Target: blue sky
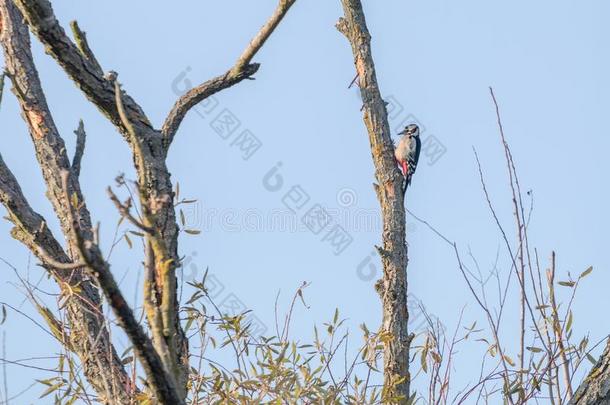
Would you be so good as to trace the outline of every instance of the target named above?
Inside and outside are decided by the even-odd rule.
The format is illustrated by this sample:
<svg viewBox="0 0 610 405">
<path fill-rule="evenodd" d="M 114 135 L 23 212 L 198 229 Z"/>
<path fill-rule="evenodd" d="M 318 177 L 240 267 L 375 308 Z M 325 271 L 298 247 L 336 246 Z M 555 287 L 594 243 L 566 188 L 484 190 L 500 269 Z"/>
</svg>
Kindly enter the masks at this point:
<svg viewBox="0 0 610 405">
<path fill-rule="evenodd" d="M 592 264 L 594 271 L 578 292 L 575 307 L 575 337 L 589 332 L 593 342 L 608 334 L 610 324 L 599 321 L 600 309 L 608 306 L 609 259 L 606 252 L 609 196 L 606 175 L 610 170 L 607 112 L 610 108 L 607 47 L 609 3 L 602 1 L 405 1 L 364 1 L 382 95 L 397 107 L 392 127 L 415 118 L 425 130 L 422 136 L 444 152 L 423 157 L 409 193 L 408 209 L 431 223 L 464 251 L 471 250 L 483 269 L 490 270 L 500 250 L 499 272 L 506 277 L 509 267 L 502 241 L 484 201 L 472 149 L 477 148 L 494 202 L 506 229 L 514 231 L 510 197 L 489 86 L 494 86 L 523 189 L 533 191 L 534 199 L 530 238 L 546 266 L 551 249 L 557 250 L 559 275 L 578 274 Z M 183 197 L 197 199 L 199 203 L 184 209 L 191 227 L 203 230 L 200 235 L 184 235 L 180 242 L 180 253 L 189 257 L 190 274 L 209 269 L 224 287 L 218 297 L 236 296 L 273 332 L 275 295 L 281 290 L 280 305 L 286 309 L 293 291 L 304 281 L 311 282 L 304 295 L 310 308 L 297 308 L 291 330 L 294 338 L 308 340 L 314 325 L 330 319 L 337 306 L 354 333 L 363 321 L 373 330 L 380 321 L 380 304 L 371 282 L 356 273 L 380 239 L 378 205 L 372 188 L 373 166 L 356 90 L 347 88 L 355 73 L 348 43 L 333 27 L 342 12 L 339 0 L 299 0 L 255 60 L 262 64 L 255 81 L 246 81 L 216 96 L 213 101 L 187 116 L 172 147 L 168 164 Z M 196 84 L 227 70 L 275 7 L 275 0 L 244 1 L 122 2 L 116 0 L 97 2 L 55 1 L 55 11 L 65 28 L 70 20 L 77 19 L 104 69 L 117 71 L 124 88 L 141 104 L 153 123 L 158 127 L 187 81 Z M 102 248 L 108 251 L 118 217 L 104 190 L 121 171 L 133 179 L 129 149 L 122 139 L 33 39 L 35 57 L 54 117 L 71 151 L 74 146 L 73 130 L 82 117 L 89 135 L 80 180 L 93 217 L 102 223 Z M 452 249 L 424 225 L 409 217 L 409 290 L 452 331 L 463 306 L 465 323 L 483 319 L 458 270 Z M 20 182 L 32 205 L 57 228 L 24 124 L 12 94 L 6 92 L 0 115 L 2 126 L 0 152 Z M 0 331 L 6 334 L 6 359 L 55 354 L 58 346 L 26 319 L 12 312 Z M 40 268 L 28 263 L 28 251 L 9 237 L 9 223 L 0 222 L 0 256 L 35 281 L 41 276 Z M 122 243 L 113 251 L 113 270 L 130 296 L 137 286 L 139 255 Z M 463 361 L 483 353 L 480 345 L 468 342 L 459 353 L 455 384 L 458 389 L 478 376 L 478 362 Z M 0 263 L 0 299 L 37 316 L 14 285 L 18 281 L 10 268 Z M 318 204 L 333 215 L 329 228 L 316 234 L 299 223 L 307 211 Z M 16 394 L 45 373 L 8 365 L 10 394 Z M 351 241 L 338 256 L 325 234 L 336 224 L 346 231 Z M 245 160 L 238 138 L 246 130 L 260 142 L 261 147 Z M 230 114 L 241 123 L 232 134 L 220 131 L 214 123 L 220 114 Z M 518 323 L 517 311 L 507 316 L 506 341 L 509 347 Z M 264 176 L 275 167 L 283 182 L 276 192 Z M 293 201 L 296 191 L 304 204 L 291 215 L 285 203 Z M 43 391 L 38 385 L 19 398 L 33 400 Z M 353 219 L 374 224 L 364 228 L 355 226 Z M 376 256 L 369 262 L 379 268 Z M 51 306 L 54 297 L 43 297 Z"/>
</svg>

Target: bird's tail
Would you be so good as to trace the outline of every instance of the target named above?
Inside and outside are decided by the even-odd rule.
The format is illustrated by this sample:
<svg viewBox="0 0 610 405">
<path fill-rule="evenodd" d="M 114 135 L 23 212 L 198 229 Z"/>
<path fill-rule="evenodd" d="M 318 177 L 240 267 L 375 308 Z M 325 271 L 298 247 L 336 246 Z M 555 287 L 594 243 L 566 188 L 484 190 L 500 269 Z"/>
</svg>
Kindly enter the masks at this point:
<svg viewBox="0 0 610 405">
<path fill-rule="evenodd" d="M 407 175 L 404 180 L 403 189 L 403 194 L 405 194 L 408 186 L 410 185 L 411 181 L 411 176 L 409 175 Z"/>
</svg>

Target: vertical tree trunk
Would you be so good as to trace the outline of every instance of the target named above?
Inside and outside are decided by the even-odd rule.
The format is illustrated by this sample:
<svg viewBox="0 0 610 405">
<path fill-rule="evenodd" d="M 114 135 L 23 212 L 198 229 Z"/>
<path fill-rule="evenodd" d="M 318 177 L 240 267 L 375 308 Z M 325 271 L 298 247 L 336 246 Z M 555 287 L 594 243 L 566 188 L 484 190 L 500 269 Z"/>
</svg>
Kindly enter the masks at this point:
<svg viewBox="0 0 610 405">
<path fill-rule="evenodd" d="M 375 169 L 376 183 L 374 187 L 381 206 L 383 222 L 382 246 L 377 248 L 381 258 L 383 267 L 383 276 L 378 289 L 382 300 L 383 310 L 383 332 L 391 335 L 391 339 L 384 344 L 384 387 L 386 400 L 396 401 L 391 398 L 400 397 L 399 403 L 406 403 L 409 397 L 410 384 L 409 365 L 409 348 L 412 337 L 408 332 L 407 289 L 406 269 L 407 265 L 407 247 L 405 237 L 405 212 L 403 187 L 403 178 L 396 165 L 385 103 L 379 91 L 370 43 L 370 38 L 360 0 L 342 0 L 344 15 L 337 24 L 337 29 L 346 36 L 351 45 L 363 103 L 363 119 L 368 132 Z"/>
</svg>

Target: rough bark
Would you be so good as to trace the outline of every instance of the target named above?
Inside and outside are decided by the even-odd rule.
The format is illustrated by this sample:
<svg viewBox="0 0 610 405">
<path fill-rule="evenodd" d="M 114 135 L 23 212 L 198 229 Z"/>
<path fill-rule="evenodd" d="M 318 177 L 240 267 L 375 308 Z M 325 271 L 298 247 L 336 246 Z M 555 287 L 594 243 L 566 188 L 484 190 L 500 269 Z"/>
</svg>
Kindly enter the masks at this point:
<svg viewBox="0 0 610 405">
<path fill-rule="evenodd" d="M 18 10 L 7 0 L 0 0 L 0 40 L 3 46 L 7 70 L 30 133 L 47 188 L 47 195 L 59 219 L 63 230 L 67 231 L 69 225 L 66 220 L 67 202 L 61 195 L 60 171 L 70 169 L 64 143 L 56 128 L 46 102 L 30 50 L 29 35 Z M 69 289 L 73 294 L 66 307 L 70 330 L 67 346 L 77 354 L 83 365 L 83 372 L 104 403 L 124 403 L 131 396 L 129 379 L 111 342 L 102 311 L 100 296 L 82 269 L 66 272 L 56 272 L 47 267 L 62 289 Z M 59 242 L 54 238 L 42 217 L 30 208 L 15 178 L 0 157 L 0 200 L 9 212 L 9 218 L 15 225 L 11 235 L 26 245 L 45 264 L 45 256 L 66 264 L 75 256 L 74 240 L 67 238 L 69 254 L 65 253 Z M 81 226 L 87 234 L 92 235 L 91 220 L 86 206 L 83 202 L 79 210 Z M 72 186 L 77 200 L 83 201 L 78 182 L 74 182 Z"/>
<path fill-rule="evenodd" d="M 337 29 L 347 38 L 351 45 L 363 103 L 363 117 L 368 133 L 375 169 L 376 184 L 375 189 L 381 207 L 383 223 L 382 246 L 377 248 L 381 257 L 383 268 L 383 276 L 378 289 L 382 300 L 383 312 L 383 332 L 391 334 L 392 339 L 384 344 L 384 385 L 386 389 L 386 395 L 403 397 L 399 402 L 404 403 L 408 400 L 410 382 L 409 367 L 409 348 L 412 337 L 408 332 L 407 289 L 406 269 L 407 265 L 407 249 L 405 231 L 405 210 L 403 188 L 403 178 L 397 167 L 394 156 L 394 148 L 390 133 L 386 105 L 380 94 L 370 44 L 370 38 L 360 0 L 342 0 L 344 15 L 337 24 Z"/>
<path fill-rule="evenodd" d="M 589 373 L 577 390 L 569 403 L 571 405 L 610 405 L 610 340 L 608 340 L 606 348 L 596 364 Z"/>
<path fill-rule="evenodd" d="M 177 374 L 167 367 L 144 330 L 137 320 L 119 288 L 110 270 L 110 266 L 105 260 L 98 246 L 95 241 L 84 239 L 75 211 L 75 207 L 70 207 L 67 215 L 70 226 L 70 232 L 76 243 L 78 254 L 78 260 L 82 263 L 82 267 L 86 267 L 92 271 L 107 299 L 120 325 L 132 342 L 135 353 L 142 364 L 156 398 L 161 404 L 179 405 L 184 404 L 182 396 L 176 386 L 175 378 Z M 61 175 L 62 181 L 62 188 L 65 200 L 69 200 L 72 193 L 69 185 L 70 171 L 62 171 Z M 61 264 L 53 264 L 61 268 Z"/>
</svg>

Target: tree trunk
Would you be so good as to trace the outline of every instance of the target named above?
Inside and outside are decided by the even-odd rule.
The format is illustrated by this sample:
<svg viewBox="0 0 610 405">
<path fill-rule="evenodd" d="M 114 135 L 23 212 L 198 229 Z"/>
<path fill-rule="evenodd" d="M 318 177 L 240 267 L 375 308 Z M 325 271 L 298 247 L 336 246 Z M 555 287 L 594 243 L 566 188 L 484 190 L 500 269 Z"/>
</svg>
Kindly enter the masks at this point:
<svg viewBox="0 0 610 405">
<path fill-rule="evenodd" d="M 382 332 L 392 337 L 384 345 L 384 393 L 386 401 L 404 403 L 409 399 L 410 382 L 409 365 L 409 348 L 412 337 L 408 332 L 407 289 L 406 269 L 407 265 L 406 225 L 403 186 L 403 177 L 399 171 L 394 156 L 394 147 L 391 137 L 386 107 L 379 90 L 370 43 L 370 38 L 360 0 L 342 0 L 344 15 L 337 24 L 337 29 L 346 36 L 351 45 L 363 103 L 363 117 L 368 133 L 375 169 L 376 183 L 374 187 L 381 206 L 383 223 L 382 246 L 377 248 L 381 258 L 383 267 L 383 279 L 378 283 L 383 309 L 383 323 Z"/>
</svg>

